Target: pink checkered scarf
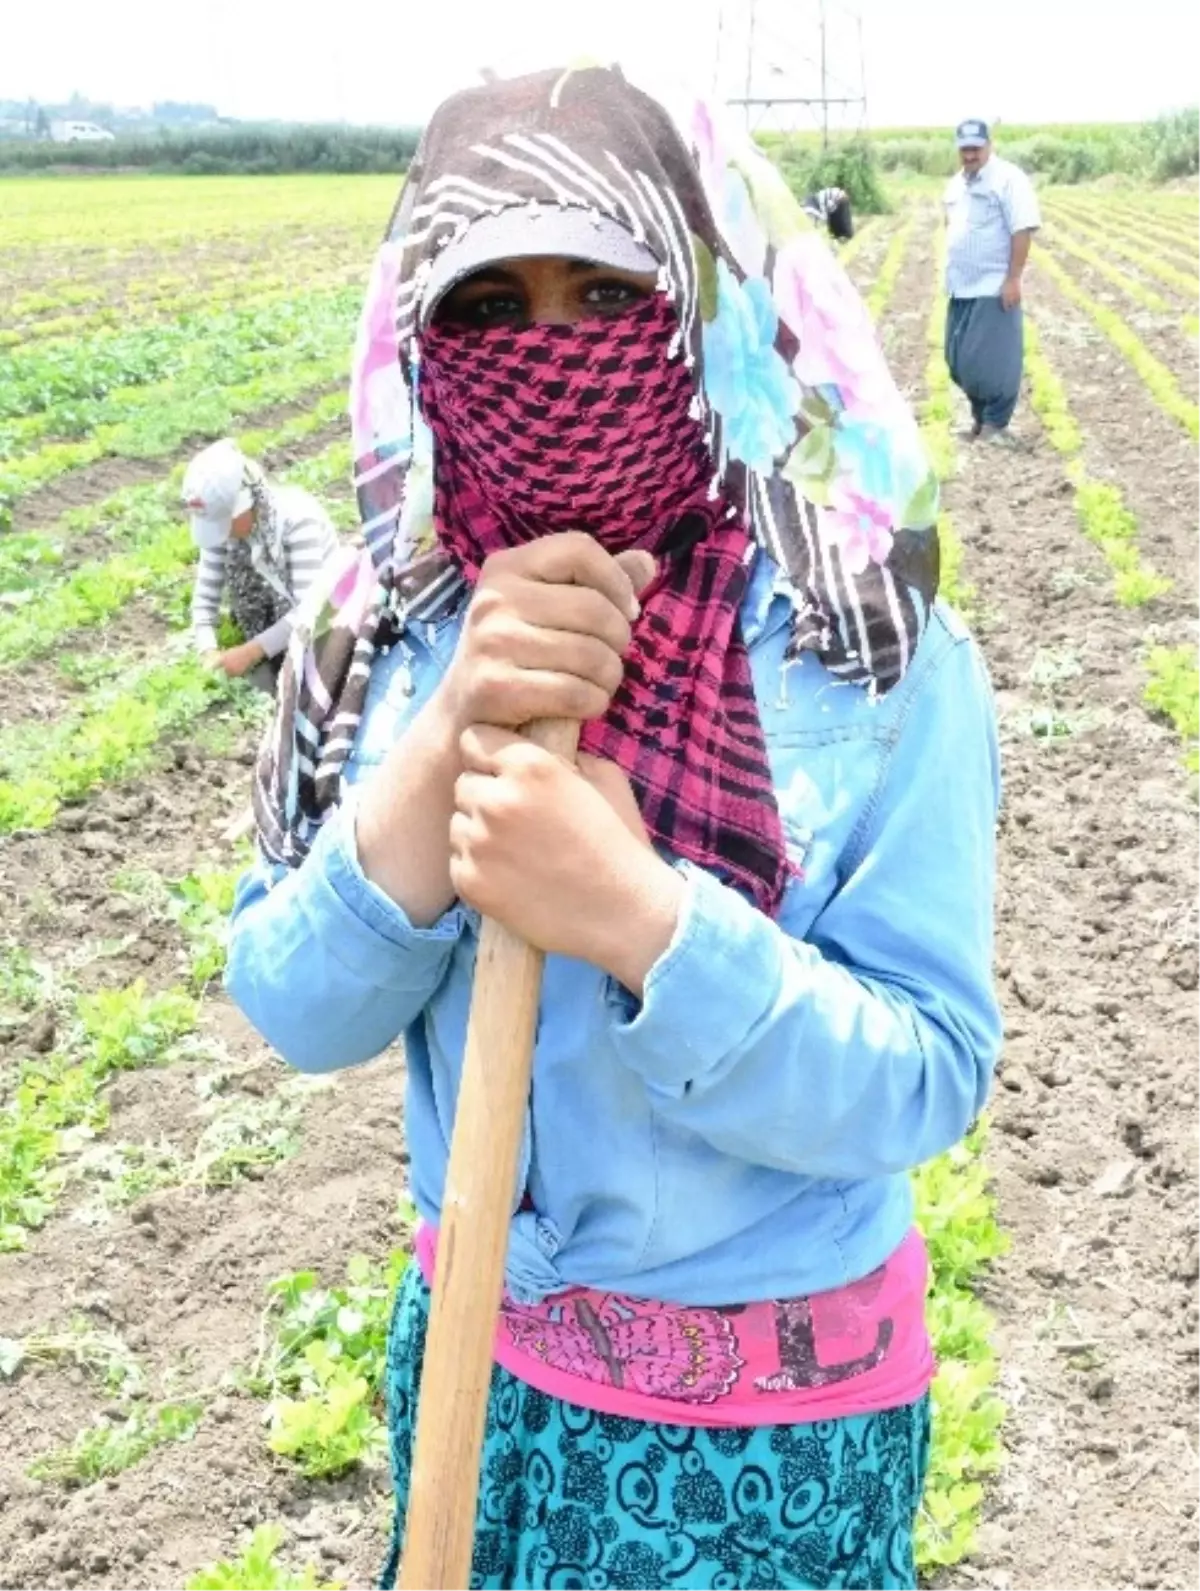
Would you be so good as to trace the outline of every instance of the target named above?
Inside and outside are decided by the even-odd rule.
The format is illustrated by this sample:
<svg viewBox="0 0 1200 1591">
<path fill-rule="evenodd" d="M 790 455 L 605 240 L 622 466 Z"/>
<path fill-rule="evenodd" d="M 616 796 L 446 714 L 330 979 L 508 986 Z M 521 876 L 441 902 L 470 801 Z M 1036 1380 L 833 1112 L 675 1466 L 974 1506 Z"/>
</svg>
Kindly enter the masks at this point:
<svg viewBox="0 0 1200 1591">
<path fill-rule="evenodd" d="M 723 495 L 710 499 L 712 468 L 702 424 L 690 413 L 694 385 L 677 342 L 678 320 L 670 305 L 657 295 L 617 318 L 598 318 L 575 325 L 482 330 L 436 325 L 422 336 L 422 404 L 438 454 L 434 509 L 442 545 L 473 584 L 487 555 L 553 531 L 582 530 L 613 552 L 640 546 L 661 559 L 660 572 L 644 598 L 622 684 L 605 719 L 585 725 L 581 746 L 622 766 L 635 788 L 646 829 L 672 853 L 725 874 L 773 915 L 787 879 L 786 852 L 739 614 L 752 542 L 743 519 Z"/>
</svg>

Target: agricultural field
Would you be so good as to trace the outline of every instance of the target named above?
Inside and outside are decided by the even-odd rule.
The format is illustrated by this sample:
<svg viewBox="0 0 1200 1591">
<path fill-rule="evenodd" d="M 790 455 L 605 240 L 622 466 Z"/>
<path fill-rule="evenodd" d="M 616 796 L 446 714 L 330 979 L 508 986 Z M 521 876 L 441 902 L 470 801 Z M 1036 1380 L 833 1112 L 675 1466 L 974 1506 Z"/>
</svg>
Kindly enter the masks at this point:
<svg viewBox="0 0 1200 1591">
<path fill-rule="evenodd" d="M 221 993 L 226 918 L 247 842 L 233 839 L 265 710 L 261 697 L 203 671 L 183 644 L 193 549 L 176 506 L 182 464 L 200 441 L 231 432 L 273 471 L 321 494 L 347 533 L 353 524 L 344 392 L 357 304 L 395 178 L 114 178 L 0 182 L 0 1078 L 0 1580 L 12 1587 L 367 1586 L 378 1568 L 391 1518 L 379 1385 L 389 1295 L 408 1255 L 401 1055 L 315 1082 L 288 1073 Z M 845 253 L 944 480 L 943 587 L 980 636 L 996 689 L 1005 755 L 997 961 L 1009 1037 L 991 1109 L 964 1147 L 918 1173 L 919 1203 L 934 1262 L 939 1432 L 919 1545 L 926 1574 L 939 1587 L 1190 1585 L 1196 1553 L 1196 934 L 1197 194 L 1191 191 L 1073 187 L 1042 190 L 1047 222 L 1027 276 L 1029 343 L 1018 452 L 970 445 L 941 357 L 940 237 L 934 203 L 920 191 L 864 227 Z"/>
</svg>

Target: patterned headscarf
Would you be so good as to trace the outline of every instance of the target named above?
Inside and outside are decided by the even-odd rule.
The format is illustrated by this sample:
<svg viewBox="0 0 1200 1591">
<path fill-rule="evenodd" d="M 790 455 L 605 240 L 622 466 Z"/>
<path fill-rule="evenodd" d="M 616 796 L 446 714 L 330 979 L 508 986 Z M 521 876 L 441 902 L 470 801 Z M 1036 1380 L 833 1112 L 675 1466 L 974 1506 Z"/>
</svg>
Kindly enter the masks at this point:
<svg viewBox="0 0 1200 1591">
<path fill-rule="evenodd" d="M 436 449 L 420 405 L 419 376 L 425 290 L 436 258 L 481 216 L 551 203 L 619 223 L 660 262 L 658 290 L 671 306 L 712 470 L 710 497 L 726 499 L 775 566 L 793 609 L 789 657 L 812 649 L 837 679 L 883 693 L 904 676 L 924 627 L 937 586 L 937 489 L 912 416 L 886 369 L 871 322 L 857 294 L 774 167 L 749 145 L 732 143 L 703 104 L 696 105 L 685 128 L 614 69 L 590 68 L 492 83 L 457 95 L 437 110 L 426 131 L 375 264 L 359 330 L 351 389 L 351 416 L 365 551 L 344 553 L 293 629 L 276 718 L 257 767 L 254 796 L 260 843 L 268 859 L 296 865 L 340 796 L 342 771 L 358 727 L 374 652 L 412 622 L 433 618 L 461 599 L 467 578 L 441 543 L 434 510 Z"/>
</svg>

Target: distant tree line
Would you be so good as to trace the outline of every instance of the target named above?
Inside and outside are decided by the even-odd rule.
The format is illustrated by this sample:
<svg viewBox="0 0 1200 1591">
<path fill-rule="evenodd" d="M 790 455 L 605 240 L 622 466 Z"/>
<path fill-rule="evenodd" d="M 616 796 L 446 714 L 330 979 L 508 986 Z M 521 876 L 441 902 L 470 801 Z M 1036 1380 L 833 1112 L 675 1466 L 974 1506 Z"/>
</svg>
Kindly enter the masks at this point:
<svg viewBox="0 0 1200 1591">
<path fill-rule="evenodd" d="M 0 171 L 31 172 L 62 169 L 131 169 L 201 175 L 232 174 L 275 174 L 289 172 L 401 172 L 408 168 L 421 134 L 419 128 L 378 128 L 331 125 L 240 124 L 218 128 L 163 127 L 151 134 L 118 137 L 110 142 L 63 144 L 13 140 L 0 143 Z"/>
<path fill-rule="evenodd" d="M 1072 184 L 1115 173 L 1155 183 L 1196 175 L 1200 161 L 1200 124 L 1194 107 L 1141 124 L 1104 124 L 1038 128 L 994 126 L 993 137 L 999 153 L 1051 184 Z M 881 176 L 884 172 L 948 178 L 959 165 L 952 134 L 925 129 L 881 131 L 834 139 L 824 150 L 815 134 L 759 134 L 759 141 L 781 168 L 794 192 L 801 197 L 823 186 L 839 185 L 848 193 L 857 214 L 875 213 L 889 208 Z"/>
</svg>

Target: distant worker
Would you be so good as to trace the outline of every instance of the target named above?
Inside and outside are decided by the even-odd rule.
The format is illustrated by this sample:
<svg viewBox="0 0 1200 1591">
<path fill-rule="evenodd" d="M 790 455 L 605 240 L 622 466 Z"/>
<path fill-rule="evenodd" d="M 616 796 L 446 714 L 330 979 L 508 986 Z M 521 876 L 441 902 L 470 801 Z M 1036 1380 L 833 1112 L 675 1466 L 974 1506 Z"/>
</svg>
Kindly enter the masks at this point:
<svg viewBox="0 0 1200 1591">
<path fill-rule="evenodd" d="M 988 125 L 973 118 L 960 123 L 955 132 L 961 168 L 949 182 L 944 194 L 947 228 L 946 290 L 949 297 L 945 334 L 945 356 L 952 380 L 968 397 L 972 414 L 971 437 L 1013 445 L 1007 429 L 1018 401 L 1023 361 L 1022 277 L 1034 232 L 1042 225 L 1037 199 L 1029 178 L 1017 166 L 993 154 Z"/>
<path fill-rule="evenodd" d="M 803 209 L 814 220 L 825 225 L 833 239 L 842 242 L 849 240 L 854 235 L 854 223 L 850 200 L 844 190 L 838 187 L 825 187 L 811 194 L 803 201 Z"/>
<path fill-rule="evenodd" d="M 191 516 L 191 531 L 200 551 L 191 611 L 195 647 L 211 665 L 269 691 L 273 690 L 292 627 L 294 611 L 338 541 L 329 515 L 311 494 L 299 488 L 271 483 L 259 465 L 244 456 L 228 438 L 208 446 L 191 463 L 182 482 L 182 499 Z M 232 617 L 247 640 L 221 651 L 217 637 L 222 597 L 228 591 Z"/>
</svg>

